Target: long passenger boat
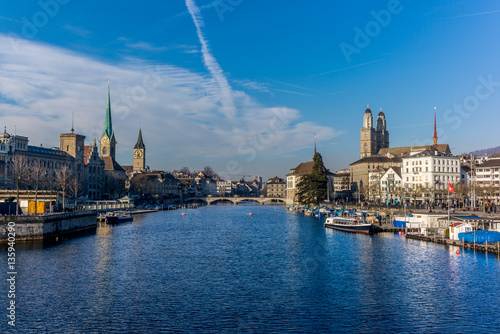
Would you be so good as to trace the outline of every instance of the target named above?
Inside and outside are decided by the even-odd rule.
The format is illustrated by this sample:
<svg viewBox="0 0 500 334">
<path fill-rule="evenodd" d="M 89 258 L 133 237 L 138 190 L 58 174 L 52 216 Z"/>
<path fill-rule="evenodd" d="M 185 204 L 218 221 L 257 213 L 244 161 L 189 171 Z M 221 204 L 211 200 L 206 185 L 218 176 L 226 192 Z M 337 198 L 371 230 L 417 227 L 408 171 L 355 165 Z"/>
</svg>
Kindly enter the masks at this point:
<svg viewBox="0 0 500 334">
<path fill-rule="evenodd" d="M 371 234 L 377 233 L 374 224 L 368 222 L 362 218 L 357 218 L 335 217 L 328 217 L 325 222 L 323 226 L 343 231 L 358 233 Z"/>
</svg>

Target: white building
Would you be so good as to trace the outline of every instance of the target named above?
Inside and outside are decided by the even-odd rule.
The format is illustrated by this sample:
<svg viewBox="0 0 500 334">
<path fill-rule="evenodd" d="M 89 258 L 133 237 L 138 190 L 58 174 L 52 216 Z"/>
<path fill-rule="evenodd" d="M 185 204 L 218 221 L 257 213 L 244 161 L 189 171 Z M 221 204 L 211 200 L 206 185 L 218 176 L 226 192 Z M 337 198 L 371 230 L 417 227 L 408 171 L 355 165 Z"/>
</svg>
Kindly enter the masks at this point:
<svg viewBox="0 0 500 334">
<path fill-rule="evenodd" d="M 401 175 L 404 188 L 408 188 L 411 197 L 419 201 L 430 201 L 428 202 L 443 201 L 446 199 L 449 182 L 453 185 L 460 181 L 460 157 L 449 155 L 440 152 L 434 149 L 417 152 L 413 152 L 409 157 L 403 157 L 403 165 L 401 169 Z"/>
<path fill-rule="evenodd" d="M 485 161 L 480 165 L 476 166 L 476 192 L 478 188 L 482 190 L 482 197 L 485 197 L 489 200 L 493 199 L 497 201 L 497 203 L 500 198 L 500 154 L 498 153 L 492 155 L 489 160 Z"/>
<path fill-rule="evenodd" d="M 471 224 L 460 222 L 453 222 L 449 227 L 450 231 L 449 236 L 451 240 L 459 240 L 459 236 L 458 238 L 459 233 L 469 232 L 473 232 L 473 228 Z"/>
<path fill-rule="evenodd" d="M 217 194 L 221 196 L 232 196 L 233 193 L 232 182 L 231 180 L 223 181 L 225 180 L 221 180 L 217 181 Z"/>
<path fill-rule="evenodd" d="M 399 167 L 389 167 L 380 179 L 381 197 L 383 201 L 387 200 L 388 203 L 393 203 L 400 200 L 401 193 L 402 189 L 402 185 L 401 168 Z"/>
</svg>

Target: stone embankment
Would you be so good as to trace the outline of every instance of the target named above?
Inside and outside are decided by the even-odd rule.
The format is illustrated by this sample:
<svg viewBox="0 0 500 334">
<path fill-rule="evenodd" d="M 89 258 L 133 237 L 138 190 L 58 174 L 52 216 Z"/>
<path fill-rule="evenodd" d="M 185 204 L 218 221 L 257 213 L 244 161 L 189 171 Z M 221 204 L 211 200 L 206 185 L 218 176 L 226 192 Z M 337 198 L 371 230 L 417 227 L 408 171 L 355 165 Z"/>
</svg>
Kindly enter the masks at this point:
<svg viewBox="0 0 500 334">
<path fill-rule="evenodd" d="M 15 241 L 43 240 L 47 238 L 60 236 L 97 227 L 96 211 L 83 211 L 81 212 L 61 213 L 55 214 L 39 215 L 0 216 L 0 242 L 6 242 L 9 235 L 8 227 L 13 225 L 15 232 Z"/>
</svg>

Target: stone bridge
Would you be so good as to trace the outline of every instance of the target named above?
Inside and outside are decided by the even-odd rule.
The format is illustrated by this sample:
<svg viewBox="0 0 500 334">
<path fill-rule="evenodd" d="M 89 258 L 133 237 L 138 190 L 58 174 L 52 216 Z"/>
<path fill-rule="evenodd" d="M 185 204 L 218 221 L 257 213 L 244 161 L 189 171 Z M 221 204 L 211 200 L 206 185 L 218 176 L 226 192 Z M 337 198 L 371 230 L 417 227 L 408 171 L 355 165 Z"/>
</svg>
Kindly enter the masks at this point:
<svg viewBox="0 0 500 334">
<path fill-rule="evenodd" d="M 186 200 L 186 203 L 193 202 L 206 202 L 208 206 L 217 202 L 224 203 L 230 202 L 235 205 L 237 205 L 242 202 L 255 202 L 261 205 L 268 204 L 272 203 L 285 204 L 285 198 L 263 197 L 194 197 Z"/>
</svg>

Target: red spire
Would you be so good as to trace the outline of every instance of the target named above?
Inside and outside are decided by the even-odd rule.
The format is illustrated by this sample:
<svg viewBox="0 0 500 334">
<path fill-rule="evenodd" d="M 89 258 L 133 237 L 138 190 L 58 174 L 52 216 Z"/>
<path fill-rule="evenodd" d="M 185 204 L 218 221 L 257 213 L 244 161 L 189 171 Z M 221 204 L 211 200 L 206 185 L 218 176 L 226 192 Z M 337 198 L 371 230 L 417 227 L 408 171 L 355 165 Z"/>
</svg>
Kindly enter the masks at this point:
<svg viewBox="0 0 500 334">
<path fill-rule="evenodd" d="M 434 118 L 434 134 L 432 140 L 433 138 L 433 145 L 436 146 L 438 145 L 438 139 L 436 125 L 436 106 L 434 109 L 435 113 Z"/>
</svg>

